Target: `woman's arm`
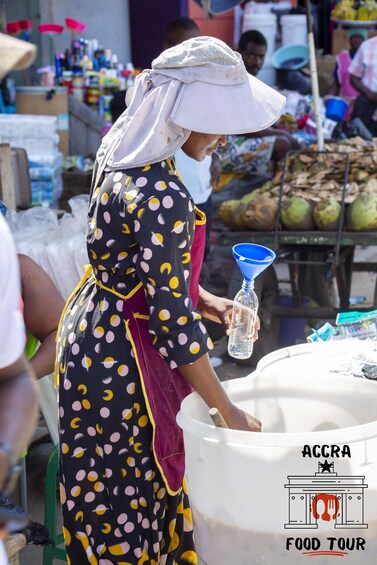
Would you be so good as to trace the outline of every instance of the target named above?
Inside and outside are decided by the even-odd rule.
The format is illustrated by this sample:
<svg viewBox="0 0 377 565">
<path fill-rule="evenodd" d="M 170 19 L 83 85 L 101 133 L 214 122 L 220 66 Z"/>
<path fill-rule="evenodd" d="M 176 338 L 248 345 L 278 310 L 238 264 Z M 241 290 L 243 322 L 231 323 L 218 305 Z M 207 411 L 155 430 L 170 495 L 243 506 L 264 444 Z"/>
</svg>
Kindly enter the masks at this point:
<svg viewBox="0 0 377 565">
<path fill-rule="evenodd" d="M 240 430 L 251 431 L 257 432 L 261 431 L 261 422 L 247 413 L 237 408 L 230 400 L 211 365 L 209 355 L 205 354 L 192 364 L 178 366 L 179 370 L 186 380 L 189 382 L 202 398 L 209 408 L 217 408 L 223 417 L 229 428 Z"/>
<path fill-rule="evenodd" d="M 60 318 L 64 305 L 64 301 L 50 277 L 42 268 L 29 257 L 23 255 L 19 255 L 20 272 L 21 276 L 22 294 L 24 305 L 24 318 L 26 327 L 40 342 L 40 346 L 30 362 L 37 378 L 38 379 L 52 372 L 54 367 L 55 357 L 55 337 Z"/>
</svg>

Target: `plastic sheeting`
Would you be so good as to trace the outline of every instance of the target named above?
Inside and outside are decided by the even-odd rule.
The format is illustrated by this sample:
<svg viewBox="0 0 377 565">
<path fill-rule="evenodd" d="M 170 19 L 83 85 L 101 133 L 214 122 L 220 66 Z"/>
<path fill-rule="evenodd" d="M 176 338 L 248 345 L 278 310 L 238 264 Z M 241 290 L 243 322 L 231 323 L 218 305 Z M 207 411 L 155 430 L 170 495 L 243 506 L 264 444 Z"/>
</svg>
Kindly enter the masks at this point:
<svg viewBox="0 0 377 565">
<path fill-rule="evenodd" d="M 59 220 L 56 210 L 42 207 L 31 208 L 25 211 L 18 212 L 8 211 L 7 220 L 14 237 L 18 252 L 29 256 L 45 270 L 55 283 L 62 296 L 66 301 L 84 274 L 83 267 L 89 263 L 86 246 L 86 229 L 88 204 L 89 196 L 81 195 L 68 200 L 72 212 L 64 214 Z"/>
</svg>

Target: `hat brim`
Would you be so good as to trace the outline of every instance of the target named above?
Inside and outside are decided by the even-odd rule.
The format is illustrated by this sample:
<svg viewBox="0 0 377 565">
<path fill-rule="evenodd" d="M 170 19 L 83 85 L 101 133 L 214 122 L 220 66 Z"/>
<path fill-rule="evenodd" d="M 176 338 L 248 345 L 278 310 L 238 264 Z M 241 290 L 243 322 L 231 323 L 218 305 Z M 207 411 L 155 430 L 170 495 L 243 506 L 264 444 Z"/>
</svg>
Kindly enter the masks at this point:
<svg viewBox="0 0 377 565">
<path fill-rule="evenodd" d="M 228 86 L 216 85 L 195 81 L 184 86 L 184 90 L 171 115 L 171 120 L 177 125 L 183 128 L 200 133 L 233 135 L 237 134 L 252 133 L 264 130 L 274 124 L 279 118 L 285 107 L 285 97 L 252 75 L 248 75 L 248 80 L 241 84 Z M 210 104 L 204 102 L 210 100 Z"/>
<path fill-rule="evenodd" d="M 0 78 L 3 78 L 7 74 L 13 70 L 21 70 L 29 67 L 34 60 L 36 55 L 36 49 L 35 45 L 29 43 L 12 37 L 8 35 L 0 33 Z"/>
</svg>

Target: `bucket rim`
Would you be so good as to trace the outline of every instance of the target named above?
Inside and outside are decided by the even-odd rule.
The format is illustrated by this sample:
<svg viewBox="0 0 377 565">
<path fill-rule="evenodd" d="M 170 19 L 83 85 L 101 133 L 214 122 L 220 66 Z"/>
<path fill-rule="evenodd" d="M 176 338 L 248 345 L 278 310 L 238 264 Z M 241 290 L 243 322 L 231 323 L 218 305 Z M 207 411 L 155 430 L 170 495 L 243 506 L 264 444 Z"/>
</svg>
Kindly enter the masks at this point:
<svg viewBox="0 0 377 565">
<path fill-rule="evenodd" d="M 301 447 L 307 445 L 323 444 L 327 443 L 340 445 L 356 443 L 377 437 L 377 420 L 358 425 L 335 429 L 310 432 L 267 432 L 255 433 L 244 431 L 219 428 L 211 424 L 207 424 L 191 416 L 185 412 L 185 406 L 191 402 L 194 397 L 203 402 L 197 392 L 193 392 L 186 397 L 181 404 L 181 408 L 176 417 L 177 422 L 183 432 L 187 432 L 203 441 L 214 442 L 230 446 L 241 446 L 247 448 L 273 448 Z M 337 375 L 333 380 L 334 384 L 340 381 L 354 381 L 354 385 L 372 389 L 377 386 L 374 382 L 345 375 Z M 245 385 L 244 381 L 250 378 L 265 381 L 270 378 L 276 378 L 277 374 L 269 374 L 259 375 L 255 372 L 236 381 Z M 319 376 L 315 379 L 319 390 L 321 384 L 329 383 L 329 376 Z M 232 381 L 222 383 L 225 389 L 231 388 Z"/>
</svg>

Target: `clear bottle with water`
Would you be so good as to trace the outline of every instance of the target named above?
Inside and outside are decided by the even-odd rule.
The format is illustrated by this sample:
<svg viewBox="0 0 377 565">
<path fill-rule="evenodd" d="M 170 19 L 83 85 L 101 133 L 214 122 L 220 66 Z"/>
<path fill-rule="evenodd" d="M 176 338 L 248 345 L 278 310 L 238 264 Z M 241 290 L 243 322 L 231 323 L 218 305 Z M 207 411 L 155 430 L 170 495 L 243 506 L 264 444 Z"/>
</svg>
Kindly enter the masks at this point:
<svg viewBox="0 0 377 565">
<path fill-rule="evenodd" d="M 259 303 L 258 298 L 254 290 L 254 280 L 248 280 L 244 279 L 242 287 L 234 299 L 228 346 L 228 352 L 231 357 L 238 359 L 246 359 L 251 356 L 253 349 L 253 338 Z"/>
</svg>

